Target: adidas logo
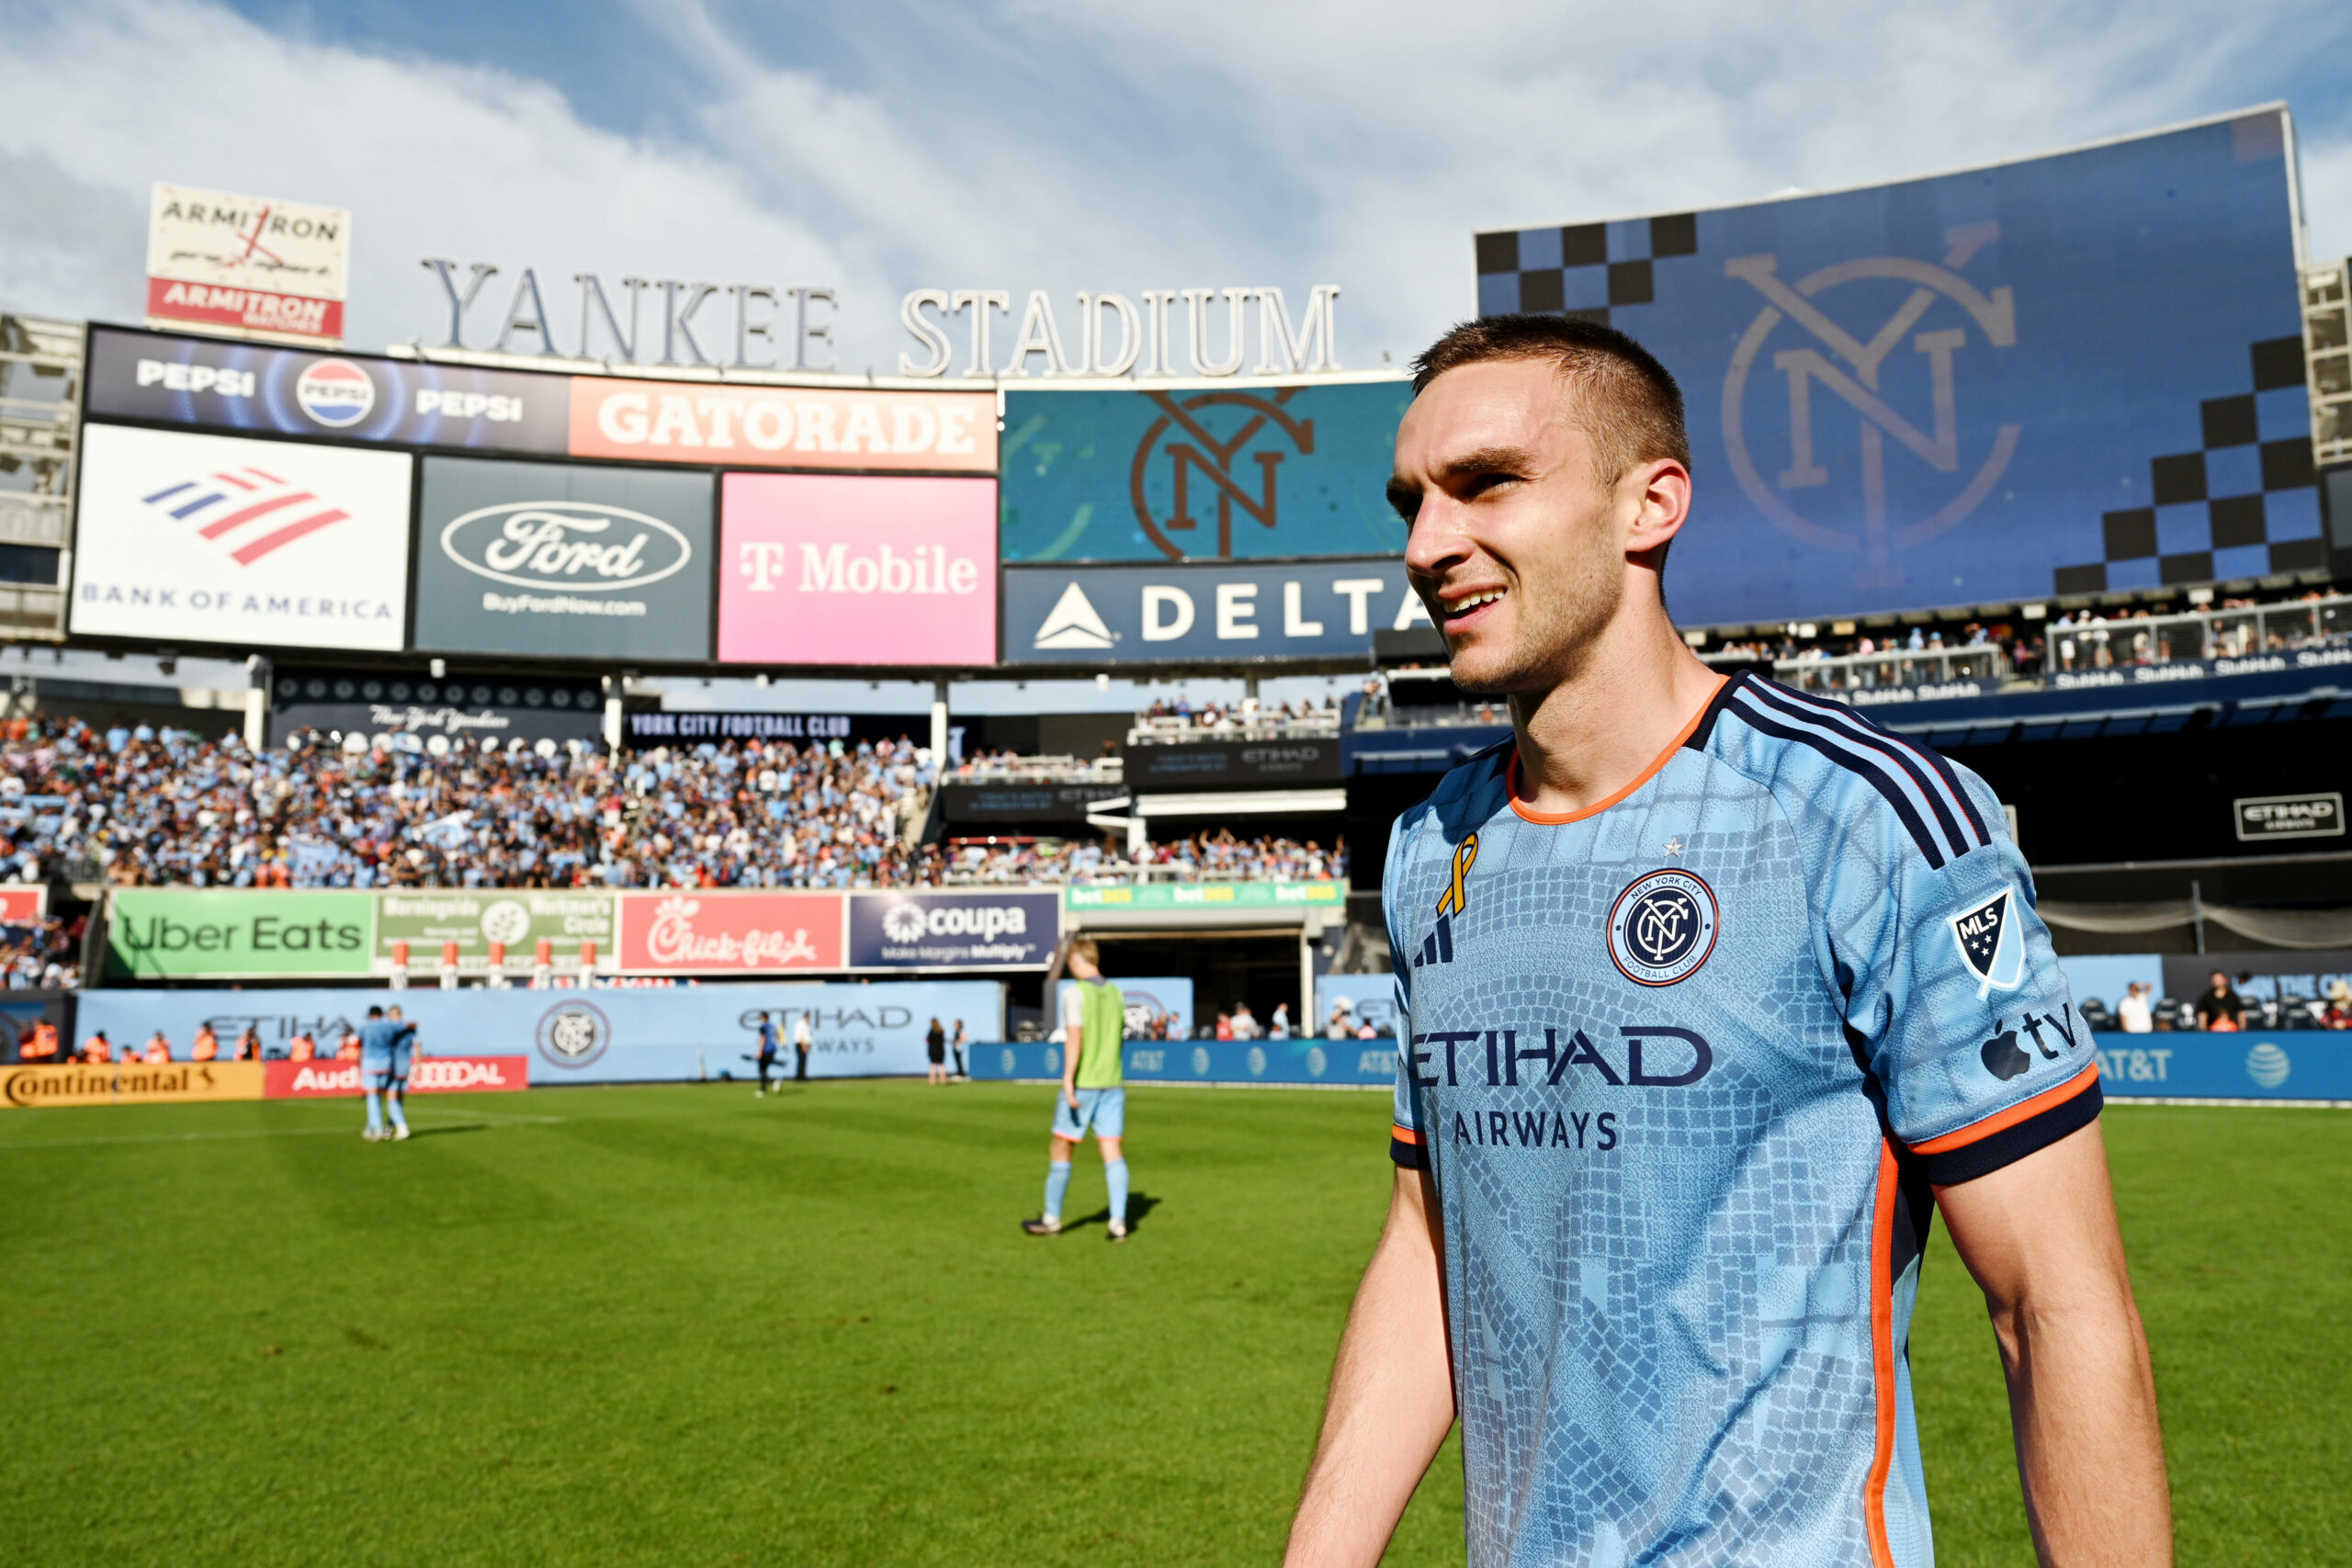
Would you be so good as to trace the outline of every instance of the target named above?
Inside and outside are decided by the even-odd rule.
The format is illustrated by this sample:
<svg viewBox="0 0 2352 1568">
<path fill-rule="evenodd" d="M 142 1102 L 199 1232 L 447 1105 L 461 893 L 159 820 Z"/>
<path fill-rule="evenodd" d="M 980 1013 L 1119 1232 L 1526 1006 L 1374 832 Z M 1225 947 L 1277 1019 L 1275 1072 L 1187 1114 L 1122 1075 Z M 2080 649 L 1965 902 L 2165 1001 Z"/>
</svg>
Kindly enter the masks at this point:
<svg viewBox="0 0 2352 1568">
<path fill-rule="evenodd" d="M 1044 650 L 1110 649 L 1116 639 L 1075 580 L 1069 583 L 1033 638 L 1033 649 Z"/>
</svg>

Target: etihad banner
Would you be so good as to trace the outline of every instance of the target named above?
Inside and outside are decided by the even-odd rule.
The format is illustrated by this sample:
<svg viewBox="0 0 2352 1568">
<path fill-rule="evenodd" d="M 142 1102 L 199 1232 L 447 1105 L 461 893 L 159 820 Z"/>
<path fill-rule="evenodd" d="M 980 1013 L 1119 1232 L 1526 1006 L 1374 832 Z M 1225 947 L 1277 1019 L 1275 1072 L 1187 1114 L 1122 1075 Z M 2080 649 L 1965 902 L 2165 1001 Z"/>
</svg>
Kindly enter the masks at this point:
<svg viewBox="0 0 2352 1568">
<path fill-rule="evenodd" d="M 70 617 L 74 633 L 235 646 L 397 650 L 404 643 L 411 459 L 404 455 L 92 424 L 84 429 Z"/>
<path fill-rule="evenodd" d="M 995 474 L 997 459 L 995 398 L 988 392 L 914 392 L 686 381 L 628 380 L 582 377 L 571 379 L 570 451 L 574 456 L 721 467 Z"/>
<path fill-rule="evenodd" d="M 723 478 L 718 652 L 722 662 L 828 665 L 988 665 L 995 660 L 997 601 L 995 485 L 989 479 L 894 476 L 736 474 Z"/>
<path fill-rule="evenodd" d="M 529 1057 L 520 1055 L 497 1056 L 434 1056 L 413 1061 L 406 1088 L 413 1093 L 521 1091 L 528 1089 Z M 264 1063 L 264 1096 L 270 1099 L 295 1098 L 356 1097 L 365 1091 L 360 1063 L 316 1060 L 308 1062 L 273 1061 Z"/>
<path fill-rule="evenodd" d="M 68 1065 L 0 1066 L 0 1109 L 187 1102 L 262 1099 L 266 1089 L 263 1063 L 178 1062 L 168 1064 Z"/>
<path fill-rule="evenodd" d="M 619 966 L 629 973 L 749 975 L 842 969 L 842 894 L 830 891 L 635 891 L 619 895 Z"/>
<path fill-rule="evenodd" d="M 417 648 L 438 651 L 699 660 L 709 658 L 713 480 L 708 474 L 430 457 L 423 461 L 417 543 Z"/>
</svg>

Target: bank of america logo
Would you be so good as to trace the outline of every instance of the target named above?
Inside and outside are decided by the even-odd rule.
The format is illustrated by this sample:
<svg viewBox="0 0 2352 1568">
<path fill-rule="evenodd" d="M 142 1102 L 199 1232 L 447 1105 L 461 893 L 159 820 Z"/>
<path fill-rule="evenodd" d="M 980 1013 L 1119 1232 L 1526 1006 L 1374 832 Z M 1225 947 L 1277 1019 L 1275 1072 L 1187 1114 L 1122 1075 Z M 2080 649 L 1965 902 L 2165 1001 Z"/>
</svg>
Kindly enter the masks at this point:
<svg viewBox="0 0 2352 1568">
<path fill-rule="evenodd" d="M 167 513 L 173 520 L 193 524 L 199 537 L 230 543 L 232 559 L 247 566 L 319 530 L 348 518 L 348 513 L 267 471 L 248 465 L 185 481 L 141 498 L 144 504 Z"/>
<path fill-rule="evenodd" d="M 1043 650 L 1080 650 L 1111 649 L 1115 639 L 1077 581 L 1070 582 L 1035 635 L 1032 648 Z"/>
</svg>

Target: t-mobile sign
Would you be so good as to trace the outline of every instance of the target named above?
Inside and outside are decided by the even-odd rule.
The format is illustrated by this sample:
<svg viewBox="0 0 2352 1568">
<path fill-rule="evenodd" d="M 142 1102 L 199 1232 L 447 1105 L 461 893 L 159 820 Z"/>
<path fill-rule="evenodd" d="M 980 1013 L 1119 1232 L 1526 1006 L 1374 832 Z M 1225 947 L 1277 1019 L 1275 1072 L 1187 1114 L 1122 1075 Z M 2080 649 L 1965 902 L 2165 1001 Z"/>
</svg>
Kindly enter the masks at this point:
<svg viewBox="0 0 2352 1568">
<path fill-rule="evenodd" d="M 722 480 L 718 658 L 724 662 L 818 665 L 985 665 L 996 662 L 996 481 L 983 479 L 734 473 Z"/>
</svg>

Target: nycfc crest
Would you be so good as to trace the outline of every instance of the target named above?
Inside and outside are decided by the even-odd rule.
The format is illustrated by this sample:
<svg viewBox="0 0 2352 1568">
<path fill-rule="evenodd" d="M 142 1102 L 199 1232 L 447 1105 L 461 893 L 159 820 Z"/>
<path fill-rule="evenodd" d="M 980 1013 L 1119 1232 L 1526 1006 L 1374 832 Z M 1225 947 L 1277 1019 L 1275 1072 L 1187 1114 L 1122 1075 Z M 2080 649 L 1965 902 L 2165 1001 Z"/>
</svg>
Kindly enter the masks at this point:
<svg viewBox="0 0 2352 1568">
<path fill-rule="evenodd" d="M 1608 937 L 1611 959 L 1626 977 L 1644 986 L 1662 987 L 1676 984 L 1699 969 L 1710 955 L 1717 935 L 1718 908 L 1711 888 L 1699 876 L 1679 869 L 1662 869 L 1640 877 L 1621 893 L 1611 911 Z"/>
</svg>

